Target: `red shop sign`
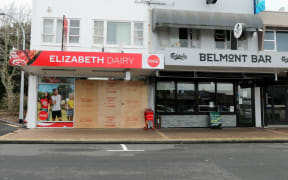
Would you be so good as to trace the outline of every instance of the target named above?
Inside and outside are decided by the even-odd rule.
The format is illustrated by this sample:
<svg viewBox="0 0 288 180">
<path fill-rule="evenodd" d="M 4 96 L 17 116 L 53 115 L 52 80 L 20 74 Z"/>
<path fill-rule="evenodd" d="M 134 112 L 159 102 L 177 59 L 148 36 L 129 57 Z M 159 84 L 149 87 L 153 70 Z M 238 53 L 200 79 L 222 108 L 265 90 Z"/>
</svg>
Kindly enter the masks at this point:
<svg viewBox="0 0 288 180">
<path fill-rule="evenodd" d="M 147 60 L 150 67 L 155 67 L 159 66 L 160 62 L 160 61 L 159 57 L 155 55 L 152 55 L 148 57 L 148 60 Z"/>
<path fill-rule="evenodd" d="M 40 111 L 39 114 L 39 119 L 42 120 L 47 120 L 48 116 L 48 112 L 44 111 Z"/>
<path fill-rule="evenodd" d="M 124 53 L 113 53 L 91 52 L 82 52 L 60 51 L 28 51 L 30 50 L 22 51 L 19 50 L 10 52 L 10 58 L 9 65 L 16 66 L 42 66 L 75 67 L 85 67 L 108 68 L 121 68 L 142 69 L 142 54 Z"/>
</svg>

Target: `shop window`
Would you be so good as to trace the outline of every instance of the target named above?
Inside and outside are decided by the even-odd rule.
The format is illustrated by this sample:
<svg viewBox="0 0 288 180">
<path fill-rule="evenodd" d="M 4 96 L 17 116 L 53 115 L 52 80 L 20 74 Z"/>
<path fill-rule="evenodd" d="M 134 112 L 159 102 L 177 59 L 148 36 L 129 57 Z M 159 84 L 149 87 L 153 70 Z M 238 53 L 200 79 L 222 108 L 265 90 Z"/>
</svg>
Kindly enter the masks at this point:
<svg viewBox="0 0 288 180">
<path fill-rule="evenodd" d="M 156 112 L 161 113 L 182 113 L 186 114 L 193 113 L 200 113 L 200 114 L 217 111 L 223 113 L 235 113 L 235 103 L 234 84 L 227 82 L 202 82 L 176 81 L 158 81 L 156 91 Z"/>
<path fill-rule="evenodd" d="M 173 81 L 168 81 L 166 82 L 157 82 L 156 94 L 157 102 L 156 111 L 159 112 L 175 112 L 175 82 Z"/>
<path fill-rule="evenodd" d="M 134 24 L 134 45 L 139 46 L 143 46 L 144 34 L 144 32 L 143 23 L 137 23 L 139 22 L 135 23 Z"/>
<path fill-rule="evenodd" d="M 219 49 L 231 49 L 231 32 L 227 30 L 215 30 L 215 38 L 216 48 Z"/>
<path fill-rule="evenodd" d="M 233 83 L 217 83 L 217 99 L 218 111 L 221 112 L 234 112 L 234 88 Z"/>
<path fill-rule="evenodd" d="M 74 44 L 79 44 L 80 34 L 80 20 L 70 20 L 69 23 L 69 33 L 68 42 Z"/>
<path fill-rule="evenodd" d="M 41 77 L 39 82 L 38 89 L 38 104 L 37 108 L 38 116 L 38 123 L 39 127 L 46 126 L 42 123 L 48 123 L 50 122 L 61 123 L 57 125 L 55 123 L 55 127 L 64 127 L 69 123 L 74 122 L 74 88 L 75 90 L 74 83 L 75 79 L 73 78 Z"/>
<path fill-rule="evenodd" d="M 112 45 L 131 45 L 131 23 L 129 22 L 107 22 L 107 44 Z"/>
<path fill-rule="evenodd" d="M 156 94 L 157 92 L 157 98 L 160 99 L 168 99 L 172 100 L 175 99 L 175 83 L 174 81 L 170 81 L 168 82 L 158 82 L 157 85 L 157 89 Z"/>
<path fill-rule="evenodd" d="M 186 82 L 177 82 L 177 112 L 195 112 L 195 87 L 194 83 Z"/>
<path fill-rule="evenodd" d="M 94 21 L 94 31 L 93 42 L 94 44 L 98 44 L 103 45 L 104 41 L 104 21 Z"/>
<path fill-rule="evenodd" d="M 215 83 L 213 82 L 199 82 L 198 86 L 199 96 L 199 103 L 198 108 L 199 106 L 199 112 L 209 112 L 214 111 L 216 110 L 215 101 Z"/>
</svg>

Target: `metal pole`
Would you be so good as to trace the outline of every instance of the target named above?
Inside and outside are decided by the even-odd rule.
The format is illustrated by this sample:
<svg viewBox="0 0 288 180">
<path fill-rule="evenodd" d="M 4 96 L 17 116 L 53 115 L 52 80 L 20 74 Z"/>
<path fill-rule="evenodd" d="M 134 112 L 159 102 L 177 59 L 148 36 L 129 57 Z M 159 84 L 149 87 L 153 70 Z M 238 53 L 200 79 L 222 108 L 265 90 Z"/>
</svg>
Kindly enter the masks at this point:
<svg viewBox="0 0 288 180">
<path fill-rule="evenodd" d="M 23 70 L 21 70 L 21 77 L 20 90 L 20 94 L 19 111 L 19 123 L 21 123 L 21 125 L 24 121 L 23 122 L 24 106 L 24 75 L 25 75 Z M 26 50 L 25 49 L 26 40 L 25 31 L 23 27 L 19 22 L 17 19 L 10 15 L 5 13 L 0 13 L 0 15 L 5 15 L 9 17 L 15 21 L 18 25 L 20 28 L 22 32 L 23 39 L 22 50 Z"/>
</svg>

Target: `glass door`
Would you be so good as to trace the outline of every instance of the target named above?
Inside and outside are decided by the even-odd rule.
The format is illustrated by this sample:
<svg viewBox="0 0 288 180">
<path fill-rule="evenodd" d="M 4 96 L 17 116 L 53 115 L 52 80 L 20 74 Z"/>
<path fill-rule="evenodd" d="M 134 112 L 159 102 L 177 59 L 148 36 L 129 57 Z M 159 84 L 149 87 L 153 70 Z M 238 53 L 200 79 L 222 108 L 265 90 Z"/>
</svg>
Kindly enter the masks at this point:
<svg viewBox="0 0 288 180">
<path fill-rule="evenodd" d="M 238 126 L 241 127 L 254 127 L 254 123 L 253 98 L 254 100 L 253 91 L 252 85 L 251 87 L 244 86 L 242 85 L 238 85 L 238 97 L 237 95 L 238 101 Z"/>
<path fill-rule="evenodd" d="M 266 96 L 266 121 L 268 125 L 284 125 L 288 124 L 288 87 L 286 86 L 272 86 L 267 89 Z"/>
</svg>

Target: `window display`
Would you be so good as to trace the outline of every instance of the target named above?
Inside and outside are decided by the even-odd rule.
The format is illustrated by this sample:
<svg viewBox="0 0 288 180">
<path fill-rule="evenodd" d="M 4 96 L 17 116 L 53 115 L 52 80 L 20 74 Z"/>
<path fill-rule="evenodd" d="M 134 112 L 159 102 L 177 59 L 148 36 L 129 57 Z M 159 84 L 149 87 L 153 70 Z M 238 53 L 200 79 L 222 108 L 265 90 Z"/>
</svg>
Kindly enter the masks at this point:
<svg viewBox="0 0 288 180">
<path fill-rule="evenodd" d="M 235 102 L 234 83 L 230 82 L 218 82 L 208 81 L 204 82 L 192 81 L 186 81 L 182 80 L 178 81 L 176 80 L 172 81 L 158 81 L 156 89 L 156 112 L 161 113 L 176 113 L 193 114 L 197 113 L 204 114 L 210 112 L 235 113 Z"/>
<path fill-rule="evenodd" d="M 234 90 L 233 83 L 217 83 L 217 94 L 218 108 L 219 112 L 234 112 Z"/>
<path fill-rule="evenodd" d="M 55 125 L 55 123 L 61 123 L 65 127 L 73 127 L 74 115 L 74 83 L 73 78 L 68 78 L 64 80 L 66 78 L 51 78 L 53 81 L 45 81 L 49 78 L 40 78 L 40 83 L 38 87 L 38 127 L 55 127 L 55 126 L 59 127 L 59 124 Z M 47 82 L 52 82 L 48 84 Z"/>
<path fill-rule="evenodd" d="M 215 111 L 215 83 L 213 82 L 201 82 L 198 84 L 199 90 L 199 111 L 202 112 L 208 112 Z"/>
</svg>

